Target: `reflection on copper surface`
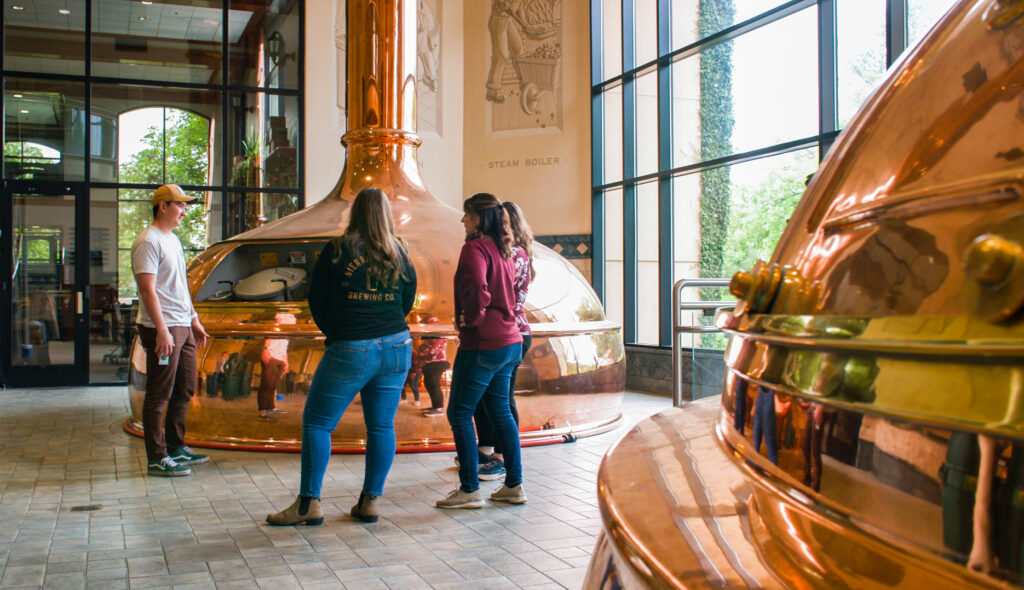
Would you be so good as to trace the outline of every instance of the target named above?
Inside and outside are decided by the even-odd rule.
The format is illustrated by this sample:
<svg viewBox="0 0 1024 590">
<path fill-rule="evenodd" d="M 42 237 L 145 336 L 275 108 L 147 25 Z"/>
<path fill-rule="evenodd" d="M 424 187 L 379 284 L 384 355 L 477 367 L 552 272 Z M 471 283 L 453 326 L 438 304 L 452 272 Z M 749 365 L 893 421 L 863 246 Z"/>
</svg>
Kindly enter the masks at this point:
<svg viewBox="0 0 1024 590">
<path fill-rule="evenodd" d="M 349 206 L 358 191 L 367 186 L 379 187 L 390 197 L 397 234 L 406 240 L 418 277 L 417 306 L 408 321 L 416 343 L 427 337 L 445 338 L 447 359 L 454 359 L 457 344 L 453 321 L 453 276 L 465 235 L 460 212 L 438 201 L 426 189 L 417 169 L 416 150 L 421 141 L 415 133 L 415 3 L 395 0 L 353 0 L 347 3 L 348 43 L 348 131 L 342 139 L 347 149 L 345 166 L 337 185 L 326 198 L 306 209 L 211 246 L 189 263 L 189 286 L 201 320 L 212 338 L 199 355 L 199 371 L 203 386 L 188 413 L 187 431 L 189 443 L 198 445 L 297 449 L 301 443 L 301 414 L 311 378 L 324 351 L 323 338 L 310 317 L 298 271 L 309 273 L 327 239 L 342 234 L 348 222 Z M 524 444 L 567 440 L 612 429 L 621 418 L 619 407 L 625 383 L 624 350 L 619 326 L 606 320 L 599 299 L 576 268 L 550 249 L 534 243 L 536 276 L 526 302 L 527 317 L 534 331 L 534 342 L 517 375 L 516 394 Z M 410 400 L 400 405 L 395 426 L 400 449 L 449 448 L 453 439 L 444 415 L 427 415 Z M 362 450 L 365 432 L 357 398 L 333 434 L 335 450 Z M 125 425 L 130 432 L 141 433 L 141 406 L 145 376 L 144 354 L 135 346 L 129 388 L 133 415 Z M 263 378 L 262 348 L 266 340 L 287 340 L 287 367 L 277 379 Z M 259 293 L 238 287 L 239 283 L 271 268 L 290 273 L 276 290 L 272 275 Z M 265 396 L 270 381 L 275 381 L 274 402 L 282 412 L 260 416 L 256 400 L 262 382 Z M 228 354 L 227 370 L 210 380 L 224 354 Z M 442 380 L 446 400 L 447 382 Z"/>
</svg>

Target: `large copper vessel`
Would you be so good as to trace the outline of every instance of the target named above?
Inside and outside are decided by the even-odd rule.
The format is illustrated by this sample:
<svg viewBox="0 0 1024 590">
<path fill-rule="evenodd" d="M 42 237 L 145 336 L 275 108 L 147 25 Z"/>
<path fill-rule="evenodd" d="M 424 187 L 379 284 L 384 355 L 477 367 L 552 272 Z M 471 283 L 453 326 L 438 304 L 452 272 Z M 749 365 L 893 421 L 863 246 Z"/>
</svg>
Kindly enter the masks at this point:
<svg viewBox="0 0 1024 590">
<path fill-rule="evenodd" d="M 204 382 L 188 413 L 187 440 L 195 446 L 296 450 L 301 445 L 301 415 L 311 377 L 324 351 L 323 336 L 312 321 L 304 295 L 303 281 L 324 244 L 346 228 L 350 203 L 362 187 L 379 187 L 390 197 L 397 233 L 407 241 L 418 276 L 418 304 L 409 317 L 414 343 L 441 347 L 449 363 L 454 357 L 458 342 L 453 325 L 452 279 L 464 236 L 460 212 L 436 200 L 425 187 L 417 168 L 416 151 L 421 139 L 415 134 L 416 2 L 409 0 L 350 0 L 347 4 L 348 42 L 348 131 L 342 139 L 348 154 L 339 183 L 325 199 L 302 211 L 211 246 L 189 264 L 189 286 L 202 322 L 213 338 L 199 353 L 199 370 Z M 535 243 L 537 275 L 525 304 L 535 338 L 519 372 L 515 391 L 524 445 L 567 440 L 612 429 L 621 418 L 620 404 L 625 382 L 624 352 L 619 325 L 605 320 L 601 303 L 580 272 L 552 251 Z M 395 426 L 400 451 L 451 448 L 452 436 L 444 415 L 424 415 L 431 402 L 422 385 L 419 405 L 410 398 L 400 405 Z M 333 434 L 335 451 L 364 449 L 365 430 L 357 398 Z M 141 411 L 145 373 L 144 353 L 135 345 L 129 388 L 132 413 L 125 426 L 130 433 L 141 434 Z M 257 402 L 261 392 L 286 413 L 258 413 Z M 238 301 L 238 297 L 259 298 L 260 279 L 268 295 L 261 301 Z M 499 197 L 515 199 L 516 194 L 494 187 Z M 284 358 L 271 361 L 265 348 Z M 442 380 L 445 398 L 450 371 Z M 240 280 L 251 278 L 241 290 Z"/>
<path fill-rule="evenodd" d="M 770 261 L 734 277 L 731 290 L 742 300 L 716 322 L 732 336 L 725 356 L 728 369 L 714 432 L 726 455 L 713 451 L 691 427 L 708 409 L 698 404 L 663 412 L 635 429 L 606 458 L 599 480 L 606 533 L 591 567 L 590 588 L 618 578 L 628 587 L 699 587 L 890 588 L 1004 587 L 1024 580 L 1024 188 L 1024 1 L 985 0 L 960 2 L 892 72 L 843 133 L 810 183 Z"/>
</svg>

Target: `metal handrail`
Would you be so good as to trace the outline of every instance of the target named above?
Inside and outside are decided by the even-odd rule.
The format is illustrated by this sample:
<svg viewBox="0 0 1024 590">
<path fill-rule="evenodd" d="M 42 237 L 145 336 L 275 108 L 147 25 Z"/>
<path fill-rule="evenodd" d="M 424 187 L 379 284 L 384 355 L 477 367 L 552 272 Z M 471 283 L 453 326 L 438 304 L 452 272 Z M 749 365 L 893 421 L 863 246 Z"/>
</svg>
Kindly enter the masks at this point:
<svg viewBox="0 0 1024 590">
<path fill-rule="evenodd" d="M 686 288 L 721 287 L 728 287 L 731 279 L 715 278 L 685 278 L 676 282 L 673 288 L 672 300 L 673 318 L 672 349 L 673 379 L 673 404 L 679 407 L 682 403 L 682 363 L 681 359 L 680 334 L 691 334 L 716 333 L 722 331 L 715 326 L 696 326 L 682 325 L 682 312 L 696 310 L 714 310 L 735 305 L 735 301 L 691 301 L 683 302 L 681 298 L 682 290 Z"/>
</svg>

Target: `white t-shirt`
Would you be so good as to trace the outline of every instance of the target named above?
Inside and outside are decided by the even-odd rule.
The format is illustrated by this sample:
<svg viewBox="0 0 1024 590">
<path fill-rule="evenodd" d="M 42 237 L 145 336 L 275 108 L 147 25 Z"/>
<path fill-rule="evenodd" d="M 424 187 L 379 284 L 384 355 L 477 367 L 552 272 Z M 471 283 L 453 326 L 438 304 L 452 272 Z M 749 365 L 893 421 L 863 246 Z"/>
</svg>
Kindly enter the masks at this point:
<svg viewBox="0 0 1024 590">
<path fill-rule="evenodd" d="M 155 274 L 155 290 L 164 321 L 166 326 L 190 326 L 195 313 L 188 290 L 185 261 L 182 246 L 177 236 L 151 225 L 139 234 L 132 245 L 131 258 L 133 274 Z M 137 319 L 138 324 L 153 328 L 155 325 L 140 296 L 140 302 Z"/>
</svg>

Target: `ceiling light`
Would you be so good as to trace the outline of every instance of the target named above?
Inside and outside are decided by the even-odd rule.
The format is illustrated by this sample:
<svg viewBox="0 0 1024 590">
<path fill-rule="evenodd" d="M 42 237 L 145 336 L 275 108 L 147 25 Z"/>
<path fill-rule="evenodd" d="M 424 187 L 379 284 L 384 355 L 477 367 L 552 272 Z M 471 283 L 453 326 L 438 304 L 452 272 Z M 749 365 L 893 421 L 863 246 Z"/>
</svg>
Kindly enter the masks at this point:
<svg viewBox="0 0 1024 590">
<path fill-rule="evenodd" d="M 137 21 L 144 22 L 149 20 L 149 17 L 139 16 Z"/>
<path fill-rule="evenodd" d="M 23 109 L 19 111 L 23 114 L 27 114 L 30 112 L 27 110 Z"/>
<path fill-rule="evenodd" d="M 62 9 L 58 9 L 58 12 L 63 15 L 69 15 L 71 11 L 69 9 L 63 8 Z"/>
<path fill-rule="evenodd" d="M 18 5 L 12 5 L 11 8 L 16 11 L 20 11 L 24 10 L 24 6 Z"/>
<path fill-rule="evenodd" d="M 13 97 L 16 98 L 21 98 L 24 96 L 21 94 L 13 94 Z"/>
<path fill-rule="evenodd" d="M 206 18 L 202 20 L 204 23 L 214 25 L 218 24 L 218 21 L 213 19 L 207 18 Z"/>
<path fill-rule="evenodd" d="M 151 5 L 153 2 L 150 0 L 140 0 L 141 4 L 146 5 Z"/>
</svg>

